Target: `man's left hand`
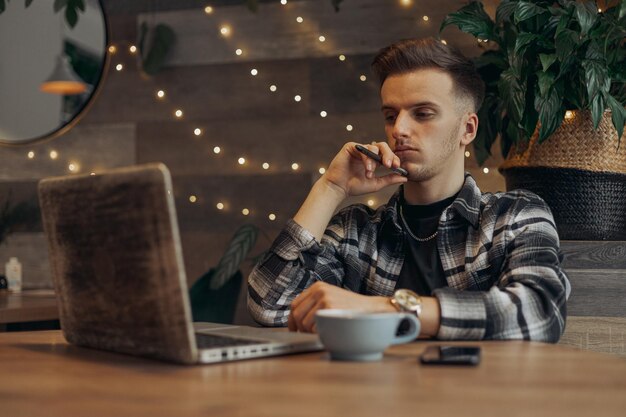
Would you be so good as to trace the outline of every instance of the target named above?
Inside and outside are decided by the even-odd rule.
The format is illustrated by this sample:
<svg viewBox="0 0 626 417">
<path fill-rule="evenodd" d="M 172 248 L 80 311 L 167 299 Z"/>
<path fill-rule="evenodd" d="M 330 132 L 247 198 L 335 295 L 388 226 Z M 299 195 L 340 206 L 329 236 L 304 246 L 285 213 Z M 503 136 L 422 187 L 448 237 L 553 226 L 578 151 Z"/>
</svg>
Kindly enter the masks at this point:
<svg viewBox="0 0 626 417">
<path fill-rule="evenodd" d="M 291 311 L 288 320 L 288 328 L 292 331 L 310 332 L 316 333 L 315 320 L 315 313 L 321 309 L 344 309 L 374 312 L 392 312 L 396 311 L 389 301 L 387 297 L 369 296 L 361 295 L 324 282 L 316 282 L 304 291 L 294 299 L 291 305 Z"/>
</svg>

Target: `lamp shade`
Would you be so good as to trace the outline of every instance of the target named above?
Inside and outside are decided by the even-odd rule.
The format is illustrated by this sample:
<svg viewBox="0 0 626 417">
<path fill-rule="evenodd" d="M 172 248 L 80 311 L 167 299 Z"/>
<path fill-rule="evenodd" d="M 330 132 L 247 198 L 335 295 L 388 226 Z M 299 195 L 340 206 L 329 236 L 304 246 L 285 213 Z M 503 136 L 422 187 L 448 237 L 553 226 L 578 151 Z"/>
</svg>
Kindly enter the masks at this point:
<svg viewBox="0 0 626 417">
<path fill-rule="evenodd" d="M 87 86 L 74 71 L 71 66 L 68 58 L 65 54 L 57 55 L 56 64 L 51 74 L 40 86 L 40 90 L 47 93 L 63 95 L 67 95 L 80 94 L 88 90 Z"/>
</svg>

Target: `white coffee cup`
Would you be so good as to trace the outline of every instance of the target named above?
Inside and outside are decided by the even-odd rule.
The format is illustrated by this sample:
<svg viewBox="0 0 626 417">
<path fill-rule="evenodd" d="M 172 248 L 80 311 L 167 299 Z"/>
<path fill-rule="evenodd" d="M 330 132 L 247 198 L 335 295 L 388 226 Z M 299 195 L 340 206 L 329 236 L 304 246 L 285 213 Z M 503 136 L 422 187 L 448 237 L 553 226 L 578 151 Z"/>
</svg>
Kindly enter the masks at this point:
<svg viewBox="0 0 626 417">
<path fill-rule="evenodd" d="M 384 350 L 391 345 L 405 343 L 415 340 L 419 334 L 420 328 L 420 322 L 414 315 L 403 313 L 373 313 L 353 310 L 327 309 L 317 311 L 315 318 L 317 330 L 323 345 L 329 351 L 331 359 L 338 360 L 361 361 L 373 361 L 382 359 Z M 398 329 L 403 320 L 408 320 L 409 328 L 405 335 L 397 336 Z"/>
</svg>

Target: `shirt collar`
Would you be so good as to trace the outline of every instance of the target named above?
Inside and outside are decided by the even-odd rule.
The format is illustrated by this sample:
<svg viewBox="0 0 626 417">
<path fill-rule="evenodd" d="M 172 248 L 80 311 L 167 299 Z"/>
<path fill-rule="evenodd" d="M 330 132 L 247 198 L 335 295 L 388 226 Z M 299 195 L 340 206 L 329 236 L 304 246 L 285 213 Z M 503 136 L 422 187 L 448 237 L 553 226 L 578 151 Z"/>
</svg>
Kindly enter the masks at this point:
<svg viewBox="0 0 626 417">
<path fill-rule="evenodd" d="M 481 198 L 482 194 L 471 174 L 465 172 L 465 181 L 454 202 L 450 205 L 450 209 L 454 210 L 463 218 L 475 228 L 479 226 L 479 219 Z M 402 229 L 399 223 L 398 216 L 398 210 L 402 200 L 403 186 L 400 186 L 390 199 L 385 210 L 385 218 L 391 221 L 399 232 Z"/>
</svg>

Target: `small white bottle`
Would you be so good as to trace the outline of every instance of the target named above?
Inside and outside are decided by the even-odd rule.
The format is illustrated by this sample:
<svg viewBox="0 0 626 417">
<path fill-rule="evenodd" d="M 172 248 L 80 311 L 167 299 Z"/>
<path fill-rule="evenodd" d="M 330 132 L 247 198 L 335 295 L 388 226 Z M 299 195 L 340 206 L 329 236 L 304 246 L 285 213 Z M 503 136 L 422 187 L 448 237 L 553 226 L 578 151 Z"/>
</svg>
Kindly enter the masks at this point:
<svg viewBox="0 0 626 417">
<path fill-rule="evenodd" d="M 9 261 L 5 266 L 5 275 L 7 279 L 8 283 L 8 290 L 14 292 L 21 292 L 22 286 L 22 266 L 16 257 L 11 257 Z"/>
</svg>

